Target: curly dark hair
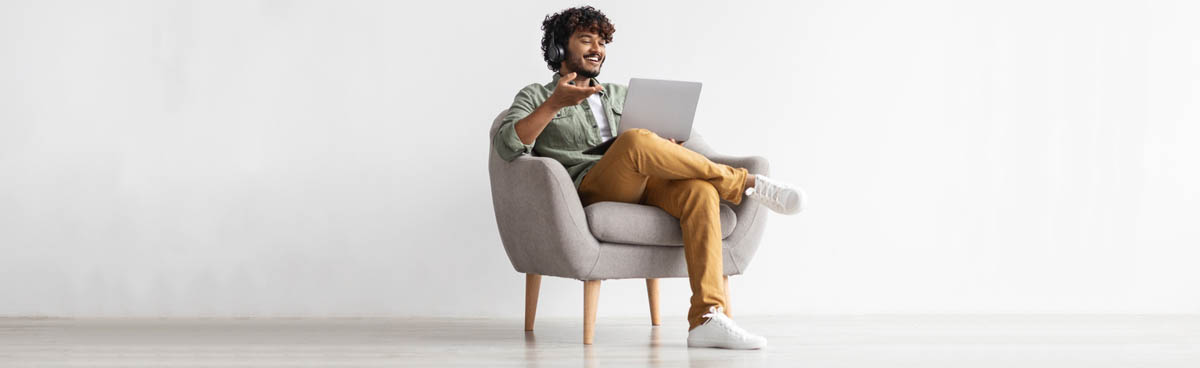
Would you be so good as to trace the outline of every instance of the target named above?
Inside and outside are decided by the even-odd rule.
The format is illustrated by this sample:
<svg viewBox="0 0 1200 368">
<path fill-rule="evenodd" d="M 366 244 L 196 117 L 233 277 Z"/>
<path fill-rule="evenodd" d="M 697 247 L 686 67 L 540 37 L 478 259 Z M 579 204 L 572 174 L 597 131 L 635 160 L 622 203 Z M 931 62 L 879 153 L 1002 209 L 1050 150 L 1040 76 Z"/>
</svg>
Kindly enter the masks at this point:
<svg viewBox="0 0 1200 368">
<path fill-rule="evenodd" d="M 610 22 L 604 13 L 590 6 L 584 6 L 566 9 L 558 13 L 547 15 L 542 24 L 541 28 L 544 32 L 541 42 L 542 55 L 550 70 L 558 72 L 561 64 L 550 61 L 549 50 L 552 46 L 551 42 L 552 36 L 566 51 L 567 47 L 565 43 L 575 31 L 582 30 L 592 31 L 601 37 L 606 44 L 612 42 L 612 36 L 615 31 L 614 25 Z"/>
</svg>

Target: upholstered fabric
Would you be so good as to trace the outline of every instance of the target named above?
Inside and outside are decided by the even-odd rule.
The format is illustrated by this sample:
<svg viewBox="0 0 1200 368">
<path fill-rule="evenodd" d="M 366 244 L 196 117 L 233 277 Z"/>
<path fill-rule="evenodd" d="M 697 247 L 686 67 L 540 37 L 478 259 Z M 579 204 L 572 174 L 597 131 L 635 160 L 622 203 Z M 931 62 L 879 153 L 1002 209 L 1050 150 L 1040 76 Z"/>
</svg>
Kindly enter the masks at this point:
<svg viewBox="0 0 1200 368">
<path fill-rule="evenodd" d="M 608 242 L 641 245 L 683 246 L 683 236 L 679 220 L 660 208 L 647 205 L 605 201 L 595 203 L 584 208 L 591 233 L 599 240 Z M 727 238 L 733 231 L 736 225 L 736 216 L 733 210 L 724 204 L 720 204 L 720 214 L 722 239 Z"/>
<path fill-rule="evenodd" d="M 489 173 L 493 205 L 502 244 L 511 263 L 517 272 L 586 280 L 639 278 L 688 277 L 682 247 L 625 244 L 598 239 L 589 228 L 587 216 L 573 182 L 562 164 L 550 158 L 522 155 L 509 162 L 504 161 L 490 145 L 505 111 L 501 111 L 489 129 Z M 731 233 L 723 235 L 724 275 L 742 274 L 752 259 L 760 243 L 768 209 L 747 198 L 739 205 L 728 204 L 736 220 Z M 741 157 L 722 155 L 712 150 L 698 133 L 693 130 L 693 135 L 684 145 L 716 162 L 748 169 L 750 173 L 770 175 L 767 159 L 757 156 Z"/>
</svg>

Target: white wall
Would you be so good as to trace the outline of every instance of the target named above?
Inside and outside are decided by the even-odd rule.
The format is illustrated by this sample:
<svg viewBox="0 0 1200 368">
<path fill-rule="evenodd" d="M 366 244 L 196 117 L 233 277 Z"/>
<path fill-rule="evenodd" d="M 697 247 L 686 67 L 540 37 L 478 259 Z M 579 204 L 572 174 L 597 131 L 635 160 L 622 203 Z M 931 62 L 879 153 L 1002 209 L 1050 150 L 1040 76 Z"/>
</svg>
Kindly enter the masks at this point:
<svg viewBox="0 0 1200 368">
<path fill-rule="evenodd" d="M 405 2 L 168 1 L 5 1 L 0 13 L 0 315 L 101 316 L 421 316 L 521 316 L 523 277 L 508 264 L 496 232 L 486 174 L 486 128 L 521 86 L 551 78 L 537 54 L 541 18 L 574 2 L 431 2 L 417 8 Z M 696 80 L 706 83 L 696 124 L 715 146 L 729 153 L 766 155 L 778 178 L 803 185 L 812 197 L 809 211 L 795 217 L 772 216 L 762 247 L 745 276 L 734 278 L 734 305 L 739 314 L 791 313 L 1200 312 L 1200 226 L 1200 24 L 1191 20 L 1200 7 L 1188 1 L 921 1 L 599 3 L 618 27 L 601 80 L 622 82 L 633 76 Z M 644 283 L 628 279 L 604 284 L 599 315 L 645 315 Z M 577 316 L 581 302 L 579 281 L 545 279 L 540 315 Z M 683 278 L 664 284 L 664 314 L 682 320 L 690 293 Z"/>
</svg>

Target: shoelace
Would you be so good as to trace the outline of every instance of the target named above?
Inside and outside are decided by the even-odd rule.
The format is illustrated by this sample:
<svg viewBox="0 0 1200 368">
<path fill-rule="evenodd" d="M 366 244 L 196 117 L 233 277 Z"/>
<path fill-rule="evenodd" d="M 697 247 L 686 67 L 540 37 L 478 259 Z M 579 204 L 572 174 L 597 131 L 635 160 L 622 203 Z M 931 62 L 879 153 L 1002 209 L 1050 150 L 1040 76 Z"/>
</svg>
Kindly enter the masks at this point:
<svg viewBox="0 0 1200 368">
<path fill-rule="evenodd" d="M 780 189 L 779 187 L 759 177 L 757 178 L 753 193 L 763 200 L 769 200 L 773 202 L 778 202 L 776 199 L 776 194 Z"/>
<path fill-rule="evenodd" d="M 743 329 L 735 325 L 724 315 L 722 307 L 711 307 L 709 312 L 701 316 L 710 318 L 710 323 L 717 323 L 727 332 L 741 340 L 746 340 L 749 334 Z"/>
</svg>

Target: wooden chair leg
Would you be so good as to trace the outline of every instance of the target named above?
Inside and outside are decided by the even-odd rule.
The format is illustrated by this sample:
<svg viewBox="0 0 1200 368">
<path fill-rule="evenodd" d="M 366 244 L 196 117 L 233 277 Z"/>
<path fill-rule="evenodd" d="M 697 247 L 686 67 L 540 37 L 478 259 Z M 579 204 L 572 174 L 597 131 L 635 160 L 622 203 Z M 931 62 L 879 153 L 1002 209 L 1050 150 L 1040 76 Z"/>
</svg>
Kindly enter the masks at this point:
<svg viewBox="0 0 1200 368">
<path fill-rule="evenodd" d="M 524 331 L 533 331 L 535 319 L 541 279 L 542 275 L 529 273 L 526 275 L 525 298 L 525 318 Z"/>
<path fill-rule="evenodd" d="M 724 275 L 723 280 L 725 295 L 725 303 L 724 312 L 728 317 L 732 318 L 731 305 L 731 297 L 729 279 L 729 275 Z"/>
<path fill-rule="evenodd" d="M 648 278 L 646 281 L 649 304 L 650 309 L 651 321 L 653 326 L 660 326 L 659 307 L 659 288 L 658 279 Z"/>
<path fill-rule="evenodd" d="M 600 286 L 601 280 L 584 280 L 584 319 L 583 340 L 585 345 L 589 345 L 593 343 L 596 314 Z"/>
</svg>

